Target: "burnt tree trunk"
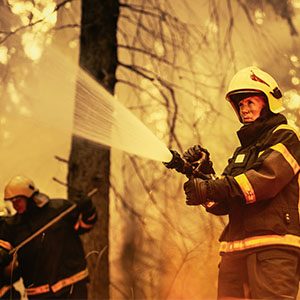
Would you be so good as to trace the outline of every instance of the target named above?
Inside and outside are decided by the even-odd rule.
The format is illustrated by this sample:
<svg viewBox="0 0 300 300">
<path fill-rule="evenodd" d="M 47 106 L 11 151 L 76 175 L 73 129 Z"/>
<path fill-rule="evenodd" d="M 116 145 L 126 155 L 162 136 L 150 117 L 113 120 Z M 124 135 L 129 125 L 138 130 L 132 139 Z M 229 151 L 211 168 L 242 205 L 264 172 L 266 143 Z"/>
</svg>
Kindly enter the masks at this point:
<svg viewBox="0 0 300 300">
<path fill-rule="evenodd" d="M 73 136 L 69 160 L 68 181 L 69 188 L 68 195 L 72 199 L 73 188 L 81 190 L 87 193 L 94 188 L 98 188 L 98 192 L 93 198 L 93 202 L 97 208 L 98 216 L 98 220 L 93 230 L 82 237 L 87 257 L 90 275 L 90 282 L 88 287 L 90 299 L 109 299 L 109 194 L 110 154 L 110 150 L 81 138 Z M 86 70 L 99 82 L 106 87 L 109 91 L 113 93 L 116 80 L 115 75 L 117 64 L 117 42 L 116 38 L 117 30 L 117 24 L 119 13 L 119 2 L 116 0 L 82 0 L 82 14 L 80 44 L 80 66 Z"/>
</svg>

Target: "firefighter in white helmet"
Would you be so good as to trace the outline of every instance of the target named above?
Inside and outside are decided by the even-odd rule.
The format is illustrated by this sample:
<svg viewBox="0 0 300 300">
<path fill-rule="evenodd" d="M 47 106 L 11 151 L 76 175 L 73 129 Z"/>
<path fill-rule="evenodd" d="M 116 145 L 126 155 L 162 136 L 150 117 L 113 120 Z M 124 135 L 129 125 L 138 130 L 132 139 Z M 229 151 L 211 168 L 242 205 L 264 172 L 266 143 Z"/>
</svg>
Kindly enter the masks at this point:
<svg viewBox="0 0 300 300">
<path fill-rule="evenodd" d="M 17 248 L 18 270 L 23 280 L 28 299 L 87 299 L 87 292 L 88 270 L 84 252 L 79 234 L 90 231 L 97 219 L 96 211 L 89 197 L 79 194 L 74 200 L 77 204 L 76 208 L 71 210 L 73 203 L 64 199 L 51 199 L 46 195 L 40 192 L 31 179 L 22 175 L 17 175 L 10 180 L 5 187 L 4 196 L 6 201 L 11 201 L 17 213 L 6 221 L 6 229 L 0 238 L 0 263 L 3 251 L 10 251 Z M 59 219 L 31 240 L 30 237 L 55 219 Z M 67 210 L 71 211 L 60 219 L 59 216 Z M 26 239 L 30 240 L 23 246 L 18 248 Z"/>
<path fill-rule="evenodd" d="M 22 214 L 26 211 L 28 205 L 34 204 L 39 207 L 41 207 L 47 203 L 49 199 L 39 192 L 39 191 L 35 186 L 34 182 L 29 178 L 24 176 L 19 175 L 14 177 L 9 181 L 5 187 L 4 194 L 4 201 L 12 201 L 13 206 L 17 213 Z M 33 204 L 30 200 L 28 203 L 27 199 L 33 199 Z"/>
<path fill-rule="evenodd" d="M 233 154 L 221 177 L 215 180 L 198 178 L 191 178 L 184 185 L 187 205 L 203 205 L 209 213 L 216 215 L 228 215 L 228 223 L 220 238 L 220 247 L 221 261 L 219 266 L 218 289 L 218 299 L 295 299 L 297 295 L 299 278 L 300 230 L 299 208 L 300 190 L 300 145 L 298 133 L 288 124 L 286 118 L 280 113 L 283 109 L 282 102 L 282 95 L 276 82 L 270 75 L 256 67 L 248 67 L 236 73 L 230 83 L 226 98 L 232 105 L 240 121 L 243 125 L 237 133 L 240 141 L 240 145 Z M 183 154 L 187 161 L 197 160 L 198 151 L 201 147 L 195 146 L 190 148 Z"/>
</svg>

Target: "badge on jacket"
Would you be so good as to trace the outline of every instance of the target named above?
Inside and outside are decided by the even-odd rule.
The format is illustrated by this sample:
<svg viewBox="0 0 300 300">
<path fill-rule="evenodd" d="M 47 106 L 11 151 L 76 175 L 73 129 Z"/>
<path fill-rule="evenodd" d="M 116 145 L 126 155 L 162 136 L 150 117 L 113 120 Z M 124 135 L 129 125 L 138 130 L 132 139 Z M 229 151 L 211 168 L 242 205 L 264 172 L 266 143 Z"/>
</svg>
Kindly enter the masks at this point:
<svg viewBox="0 0 300 300">
<path fill-rule="evenodd" d="M 241 154 L 237 155 L 237 156 L 235 160 L 235 163 L 242 163 L 244 161 L 245 155 L 246 154 Z"/>
</svg>

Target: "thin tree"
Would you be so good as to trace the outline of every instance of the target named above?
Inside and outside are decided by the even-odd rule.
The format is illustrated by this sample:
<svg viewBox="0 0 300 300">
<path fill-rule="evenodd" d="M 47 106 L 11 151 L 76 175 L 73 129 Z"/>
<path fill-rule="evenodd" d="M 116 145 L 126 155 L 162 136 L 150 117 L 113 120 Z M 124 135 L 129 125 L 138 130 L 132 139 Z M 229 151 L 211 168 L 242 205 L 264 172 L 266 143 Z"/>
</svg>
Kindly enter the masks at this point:
<svg viewBox="0 0 300 300">
<path fill-rule="evenodd" d="M 94 197 L 93 201 L 96 206 L 99 219 L 95 227 L 90 235 L 84 237 L 84 243 L 86 247 L 86 251 L 89 255 L 88 259 L 91 281 L 89 287 L 89 297 L 92 299 L 109 299 L 109 195 L 110 153 L 109 149 L 101 147 L 82 138 L 73 136 L 71 150 L 69 159 L 68 186 L 87 192 L 93 188 L 97 188 L 98 192 Z M 116 80 L 115 75 L 117 64 L 117 43 L 116 36 L 119 11 L 119 2 L 116 0 L 106 0 L 102 1 L 94 0 L 86 0 L 82 2 L 82 12 L 80 42 L 80 66 L 87 71 L 100 83 L 113 94 Z M 70 187 L 68 191 L 70 199 L 74 195 L 74 190 Z M 78 86 L 78 93 L 82 92 Z"/>
</svg>

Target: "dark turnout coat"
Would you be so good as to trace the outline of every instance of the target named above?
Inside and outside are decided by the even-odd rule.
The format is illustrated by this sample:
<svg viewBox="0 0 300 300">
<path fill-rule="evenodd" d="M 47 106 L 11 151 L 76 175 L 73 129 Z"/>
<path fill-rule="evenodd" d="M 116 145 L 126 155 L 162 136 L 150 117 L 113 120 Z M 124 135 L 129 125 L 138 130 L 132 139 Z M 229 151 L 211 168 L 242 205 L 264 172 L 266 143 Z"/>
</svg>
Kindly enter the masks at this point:
<svg viewBox="0 0 300 300">
<path fill-rule="evenodd" d="M 221 252 L 228 253 L 265 246 L 277 245 L 300 248 L 300 220 L 299 216 L 300 206 L 299 202 L 300 196 L 300 143 L 298 133 L 287 124 L 286 118 L 281 113 L 266 119 L 259 119 L 250 125 L 242 127 L 237 133 L 242 145 L 237 148 L 224 171 L 222 178 L 216 180 L 211 183 L 208 197 L 218 204 L 206 209 L 214 215 L 229 215 L 229 222 L 220 238 L 221 244 Z"/>
<path fill-rule="evenodd" d="M 19 265 L 19 271 L 24 283 L 28 296 L 43 294 L 43 298 L 48 293 L 60 293 L 64 288 L 82 280 L 87 280 L 88 273 L 86 260 L 79 234 L 89 231 L 98 217 L 90 199 L 88 205 L 85 205 L 86 209 L 81 211 L 77 208 L 66 215 L 46 230 L 41 233 L 28 243 L 18 250 L 17 256 Z M 24 214 L 17 214 L 7 220 L 7 229 L 5 235 L 1 237 L 2 243 L 7 243 L 13 248 L 18 245 L 73 204 L 65 199 L 51 199 L 42 207 L 31 205 Z"/>
</svg>

